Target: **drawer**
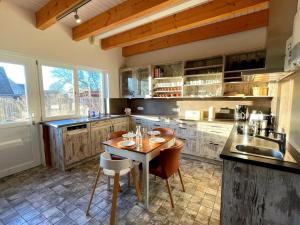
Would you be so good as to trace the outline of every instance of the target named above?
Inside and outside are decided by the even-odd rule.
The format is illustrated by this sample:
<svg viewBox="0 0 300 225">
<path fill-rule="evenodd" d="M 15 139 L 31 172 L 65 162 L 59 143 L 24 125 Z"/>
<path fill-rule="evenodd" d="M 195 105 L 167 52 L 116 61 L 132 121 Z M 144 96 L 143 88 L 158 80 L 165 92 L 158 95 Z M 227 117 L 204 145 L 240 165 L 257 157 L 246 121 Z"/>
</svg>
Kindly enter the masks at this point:
<svg viewBox="0 0 300 225">
<path fill-rule="evenodd" d="M 120 117 L 122 118 L 117 118 L 111 119 L 114 124 L 117 123 L 121 123 L 130 121 L 129 120 L 129 118 L 127 117 Z"/>
<path fill-rule="evenodd" d="M 108 118 L 107 120 L 103 120 L 99 121 L 91 122 L 91 127 L 93 128 L 94 127 L 98 127 L 107 126 L 111 125 L 111 122 Z"/>
</svg>

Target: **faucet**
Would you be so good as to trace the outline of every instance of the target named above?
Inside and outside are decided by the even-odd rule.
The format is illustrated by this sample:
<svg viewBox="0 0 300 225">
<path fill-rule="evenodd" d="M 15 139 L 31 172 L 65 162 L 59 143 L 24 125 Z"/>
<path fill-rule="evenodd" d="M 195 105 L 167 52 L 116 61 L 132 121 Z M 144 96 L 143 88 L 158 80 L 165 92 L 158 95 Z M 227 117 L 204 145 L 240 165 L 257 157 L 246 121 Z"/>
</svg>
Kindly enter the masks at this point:
<svg viewBox="0 0 300 225">
<path fill-rule="evenodd" d="M 279 146 L 279 151 L 284 155 L 285 155 L 286 149 L 286 133 L 280 133 L 272 131 L 269 133 L 273 133 L 271 134 L 276 135 L 280 137 L 277 139 L 263 136 L 259 135 L 255 135 L 255 137 L 259 138 L 273 142 L 277 143 Z"/>
</svg>

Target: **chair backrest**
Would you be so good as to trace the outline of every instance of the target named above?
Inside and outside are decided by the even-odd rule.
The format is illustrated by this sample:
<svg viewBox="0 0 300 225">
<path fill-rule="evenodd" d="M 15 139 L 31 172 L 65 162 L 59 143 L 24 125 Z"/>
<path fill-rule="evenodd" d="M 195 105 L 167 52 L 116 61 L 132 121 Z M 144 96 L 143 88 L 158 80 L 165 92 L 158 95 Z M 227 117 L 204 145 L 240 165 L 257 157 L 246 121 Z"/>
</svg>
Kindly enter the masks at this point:
<svg viewBox="0 0 300 225">
<path fill-rule="evenodd" d="M 155 128 L 152 130 L 156 131 L 160 131 L 161 135 L 166 136 L 175 136 L 175 131 L 173 129 L 169 128 Z"/>
<path fill-rule="evenodd" d="M 114 131 L 116 132 L 109 133 L 107 139 L 108 140 L 120 137 L 124 134 L 128 133 L 128 131 Z"/>
<path fill-rule="evenodd" d="M 132 164 L 131 160 L 127 159 L 118 160 L 114 160 L 112 159 L 110 154 L 106 152 L 103 152 L 100 156 L 100 167 L 104 169 L 112 170 L 116 172 L 118 172 L 124 169 L 130 168 L 132 167 L 131 163 Z"/>
<path fill-rule="evenodd" d="M 170 147 L 171 148 L 162 149 L 159 156 L 160 158 L 160 164 L 162 168 L 162 174 L 163 178 L 168 178 L 176 172 L 177 172 L 179 168 L 180 155 L 182 148 L 183 150 L 184 142 L 181 140 L 179 140 L 177 139 L 174 146 Z"/>
</svg>

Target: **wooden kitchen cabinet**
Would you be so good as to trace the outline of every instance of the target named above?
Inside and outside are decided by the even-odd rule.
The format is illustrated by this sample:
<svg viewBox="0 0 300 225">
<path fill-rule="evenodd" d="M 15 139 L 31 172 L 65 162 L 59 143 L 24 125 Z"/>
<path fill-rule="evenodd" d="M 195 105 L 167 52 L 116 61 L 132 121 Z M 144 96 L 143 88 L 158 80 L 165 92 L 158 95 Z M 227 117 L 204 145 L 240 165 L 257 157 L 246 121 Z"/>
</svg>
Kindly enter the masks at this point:
<svg viewBox="0 0 300 225">
<path fill-rule="evenodd" d="M 116 118 L 116 120 L 112 120 L 113 122 L 113 131 L 129 131 L 129 120 L 126 116 L 126 118 L 121 118 L 117 120 Z"/>
<path fill-rule="evenodd" d="M 203 158 L 220 161 L 221 160 L 219 156 L 224 147 L 229 136 L 232 128 L 233 124 L 218 123 L 206 122 L 189 122 L 181 123 L 174 121 L 167 122 L 163 121 L 153 121 L 152 119 L 145 117 L 136 117 L 134 116 L 130 118 L 130 129 L 135 131 L 137 124 L 148 129 L 153 129 L 157 127 L 168 127 L 174 129 L 176 134 L 176 137 L 185 140 L 185 144 L 182 153 L 193 156 L 201 157 Z"/>
<path fill-rule="evenodd" d="M 107 140 L 107 137 L 108 135 L 111 131 L 111 123 L 106 121 L 96 122 L 91 124 L 91 143 L 92 155 L 95 155 L 100 153 L 104 151 L 103 145 L 101 143 Z"/>
<path fill-rule="evenodd" d="M 67 127 L 63 128 L 63 144 L 65 159 L 64 157 L 65 165 L 67 166 L 71 164 L 82 160 L 91 156 L 92 154 L 90 146 L 89 124 L 87 124 L 87 127 L 83 129 L 78 129 L 71 131 L 69 131 Z"/>
<path fill-rule="evenodd" d="M 52 163 L 53 166 L 59 169 L 64 170 L 68 169 L 99 154 L 104 151 L 103 147 L 102 142 L 106 141 L 109 133 L 114 131 L 123 130 L 128 130 L 129 125 L 129 121 L 128 117 L 122 117 L 118 118 L 113 118 L 109 119 L 90 122 L 79 124 L 70 125 L 62 127 L 50 127 L 49 131 L 50 141 L 50 148 Z"/>
<path fill-rule="evenodd" d="M 90 123 L 84 123 L 82 124 L 77 124 L 69 126 L 63 127 L 50 127 L 49 131 L 50 143 L 50 149 L 51 155 L 52 165 L 57 168 L 63 170 L 70 168 L 78 162 L 83 160 L 92 156 L 91 148 L 90 143 Z"/>
<path fill-rule="evenodd" d="M 110 133 L 114 131 L 126 130 L 126 132 L 129 128 L 129 119 L 126 117 L 122 118 L 109 119 L 103 121 L 99 121 L 91 123 L 91 142 L 92 154 L 95 155 L 100 153 L 104 151 L 104 146 L 103 148 L 102 142 L 106 141 L 109 134 Z"/>
</svg>

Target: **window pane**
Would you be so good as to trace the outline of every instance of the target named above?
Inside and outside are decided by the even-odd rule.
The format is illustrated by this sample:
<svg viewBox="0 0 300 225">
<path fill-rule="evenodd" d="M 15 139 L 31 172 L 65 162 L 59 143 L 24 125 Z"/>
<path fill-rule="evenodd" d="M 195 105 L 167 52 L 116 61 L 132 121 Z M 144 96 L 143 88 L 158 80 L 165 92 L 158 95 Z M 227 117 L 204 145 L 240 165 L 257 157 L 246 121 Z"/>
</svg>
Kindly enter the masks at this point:
<svg viewBox="0 0 300 225">
<path fill-rule="evenodd" d="M 22 121 L 28 119 L 28 108 L 26 96 L 25 67 L 22 65 L 6 63 L 0 63 L 0 123 L 11 122 Z"/>
<path fill-rule="evenodd" d="M 84 116 L 88 116 L 88 110 L 97 112 L 95 113 L 101 112 L 99 113 L 104 113 L 104 107 L 103 90 L 102 77 L 101 73 L 96 71 L 78 70 L 78 85 L 79 89 L 80 107 L 80 114 Z"/>
<path fill-rule="evenodd" d="M 45 116 L 48 117 L 58 116 L 73 115 L 75 114 L 75 105 L 74 88 L 73 71 L 72 69 L 60 68 L 56 67 L 42 66 L 42 71 L 44 94 L 44 98 Z"/>
</svg>

